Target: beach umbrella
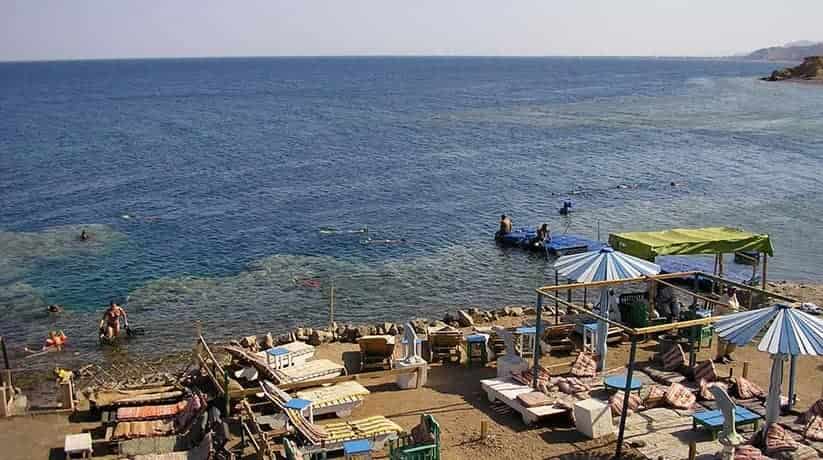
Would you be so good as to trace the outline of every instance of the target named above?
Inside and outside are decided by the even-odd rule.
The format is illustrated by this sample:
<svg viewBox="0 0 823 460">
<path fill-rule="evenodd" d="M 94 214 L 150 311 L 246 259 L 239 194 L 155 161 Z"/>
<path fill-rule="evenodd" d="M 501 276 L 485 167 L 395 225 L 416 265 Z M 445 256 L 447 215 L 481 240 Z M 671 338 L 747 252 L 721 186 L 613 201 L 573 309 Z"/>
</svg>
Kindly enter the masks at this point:
<svg viewBox="0 0 823 460">
<path fill-rule="evenodd" d="M 557 259 L 554 264 L 554 268 L 561 276 L 577 282 L 614 281 L 657 274 L 661 271 L 658 265 L 615 250 L 607 246 L 595 251 L 565 256 Z M 598 369 L 603 370 L 606 359 L 606 342 L 608 331 L 608 324 L 600 319 L 598 323 L 597 343 L 600 359 L 598 363 Z M 599 314 L 604 317 L 609 317 L 612 297 L 609 287 L 603 286 L 600 293 Z"/>
<path fill-rule="evenodd" d="M 757 337 L 764 328 L 768 327 L 758 345 L 758 350 L 769 353 L 773 361 L 770 377 L 769 392 L 767 399 L 767 424 L 774 423 L 778 418 L 780 411 L 780 390 L 783 379 L 783 362 L 786 358 L 800 355 L 823 356 L 823 320 L 786 304 L 777 304 L 770 307 L 726 315 L 716 322 L 714 328 L 720 338 L 739 346 L 745 346 Z M 790 377 L 789 402 L 794 399 L 793 378 Z"/>
</svg>

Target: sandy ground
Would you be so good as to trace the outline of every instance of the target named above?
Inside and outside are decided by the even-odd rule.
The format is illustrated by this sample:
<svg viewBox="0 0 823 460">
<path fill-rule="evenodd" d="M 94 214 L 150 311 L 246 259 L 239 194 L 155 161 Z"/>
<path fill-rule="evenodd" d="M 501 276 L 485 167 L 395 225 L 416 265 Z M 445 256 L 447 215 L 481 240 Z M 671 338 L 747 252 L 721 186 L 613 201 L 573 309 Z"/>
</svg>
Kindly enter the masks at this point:
<svg viewBox="0 0 823 460">
<path fill-rule="evenodd" d="M 432 365 L 427 386 L 417 390 L 398 390 L 391 379 L 364 382 L 372 392 L 363 406 L 353 413 L 352 418 L 383 414 L 409 430 L 424 412 L 433 414 L 442 427 L 443 459 L 463 459 L 477 457 L 507 459 L 545 459 L 577 453 L 598 447 L 613 449 L 614 439 L 591 441 L 576 432 L 564 417 L 550 419 L 535 426 L 525 426 L 518 416 L 511 414 L 499 415 L 492 410 L 480 388 L 479 379 L 496 376 L 494 366 L 468 368 L 462 365 Z M 3 460 L 61 458 L 64 434 L 81 432 L 99 426 L 99 423 L 72 421 L 65 415 L 39 415 L 0 420 L 0 456 Z M 800 357 L 798 369 L 798 408 L 804 410 L 820 396 L 823 389 L 823 358 Z M 731 365 L 718 365 L 720 375 L 727 375 L 731 367 L 736 375 L 741 375 L 743 362 L 750 362 L 750 378 L 763 387 L 767 387 L 771 362 L 767 355 L 750 346 L 738 350 L 735 355 L 736 362 Z M 780 283 L 770 286 L 774 290 L 823 306 L 823 286 Z M 357 345 L 336 343 L 319 347 L 317 357 L 344 362 L 357 351 Z M 626 365 L 629 346 L 624 343 L 609 349 L 608 369 Z M 638 350 L 638 360 L 650 359 L 656 342 L 640 343 Z M 542 364 L 552 364 L 571 361 L 568 354 L 543 357 Z M 484 420 L 489 421 L 489 440 L 479 441 L 480 424 Z M 699 359 L 710 359 L 713 348 L 704 347 L 699 354 Z M 518 324 L 526 318 L 506 318 L 507 325 Z"/>
</svg>

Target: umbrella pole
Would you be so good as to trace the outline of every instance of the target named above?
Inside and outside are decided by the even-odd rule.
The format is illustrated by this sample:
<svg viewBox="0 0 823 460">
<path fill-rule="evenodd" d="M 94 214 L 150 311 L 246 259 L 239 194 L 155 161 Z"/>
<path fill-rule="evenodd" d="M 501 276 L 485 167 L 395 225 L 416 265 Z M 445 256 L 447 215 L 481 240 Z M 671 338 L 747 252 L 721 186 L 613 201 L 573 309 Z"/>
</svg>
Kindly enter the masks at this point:
<svg viewBox="0 0 823 460">
<path fill-rule="evenodd" d="M 536 305 L 536 327 L 535 334 L 533 373 L 532 385 L 535 390 L 537 389 L 538 373 L 539 363 L 541 355 L 542 320 L 542 303 L 543 299 L 541 294 L 538 293 Z"/>
<path fill-rule="evenodd" d="M 793 354 L 790 358 L 789 378 L 788 399 L 788 409 L 791 410 L 795 402 L 796 394 L 795 395 L 796 377 L 796 372 L 797 356 Z"/>
<path fill-rule="evenodd" d="M 629 403 L 629 397 L 636 353 L 637 343 L 637 337 L 632 334 L 630 352 L 627 375 L 626 376 L 626 385 L 624 389 L 623 402 L 623 406 L 619 424 L 619 430 L 615 455 L 615 459 L 619 459 L 621 458 L 627 414 Z"/>
<path fill-rule="evenodd" d="M 559 299 L 555 297 L 555 325 L 559 324 Z M 555 271 L 555 286 L 559 286 L 559 272 Z"/>
</svg>

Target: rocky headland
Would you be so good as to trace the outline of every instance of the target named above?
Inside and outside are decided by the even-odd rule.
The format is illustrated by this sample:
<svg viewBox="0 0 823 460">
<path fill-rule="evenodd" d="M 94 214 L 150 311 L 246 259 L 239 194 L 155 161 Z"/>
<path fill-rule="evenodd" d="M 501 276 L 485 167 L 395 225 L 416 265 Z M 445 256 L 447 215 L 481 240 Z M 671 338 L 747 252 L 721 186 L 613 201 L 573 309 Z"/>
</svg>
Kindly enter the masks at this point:
<svg viewBox="0 0 823 460">
<path fill-rule="evenodd" d="M 769 81 L 781 81 L 792 80 L 816 82 L 823 83 L 823 56 L 812 56 L 804 58 L 804 62 L 797 66 L 774 71 L 770 76 L 762 78 L 762 80 Z"/>
</svg>

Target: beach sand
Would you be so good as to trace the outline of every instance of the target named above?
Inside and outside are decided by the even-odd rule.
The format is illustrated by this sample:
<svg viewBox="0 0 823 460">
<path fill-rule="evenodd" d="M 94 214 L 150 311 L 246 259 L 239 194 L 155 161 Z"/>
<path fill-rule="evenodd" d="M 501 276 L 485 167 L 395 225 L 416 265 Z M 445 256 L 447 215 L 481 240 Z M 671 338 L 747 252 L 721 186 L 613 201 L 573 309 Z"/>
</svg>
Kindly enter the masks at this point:
<svg viewBox="0 0 823 460">
<path fill-rule="evenodd" d="M 599 447 L 606 453 L 614 448 L 614 437 L 592 442 L 579 434 L 563 416 L 531 426 L 524 425 L 519 416 L 512 414 L 501 415 L 494 412 L 481 389 L 479 379 L 496 376 L 494 366 L 468 368 L 463 365 L 431 365 L 427 387 L 415 390 L 398 390 L 392 379 L 364 381 L 371 391 L 363 406 L 354 411 L 353 418 L 384 414 L 408 430 L 418 423 L 420 415 L 426 413 L 434 415 L 441 427 L 442 459 L 463 459 L 475 457 L 507 459 L 545 459 L 567 454 L 573 454 Z M 70 422 L 66 414 L 17 417 L 0 421 L 0 443 L 3 460 L 61 458 L 64 435 L 99 426 L 99 422 Z M 820 397 L 823 386 L 823 358 L 800 357 L 797 378 L 798 400 L 797 409 L 804 410 Z M 740 349 L 735 353 L 736 362 L 729 365 L 718 365 L 719 375 L 728 375 L 729 368 L 734 368 L 735 375 L 741 375 L 743 362 L 750 362 L 750 379 L 765 389 L 768 385 L 771 361 L 753 345 Z M 769 288 L 807 301 L 823 304 L 823 287 L 796 283 L 775 283 Z M 343 356 L 352 357 L 359 350 L 355 344 L 334 343 L 318 346 L 317 357 L 344 363 Z M 610 348 L 607 368 L 616 368 L 626 364 L 628 357 L 628 342 Z M 638 349 L 638 360 L 650 359 L 656 342 L 641 343 Z M 571 356 L 544 356 L 543 365 L 570 362 Z M 479 441 L 480 423 L 489 420 L 489 440 Z M 518 325 L 524 318 L 507 317 L 497 323 L 503 325 Z M 702 348 L 698 359 L 709 359 L 714 349 Z"/>
</svg>

